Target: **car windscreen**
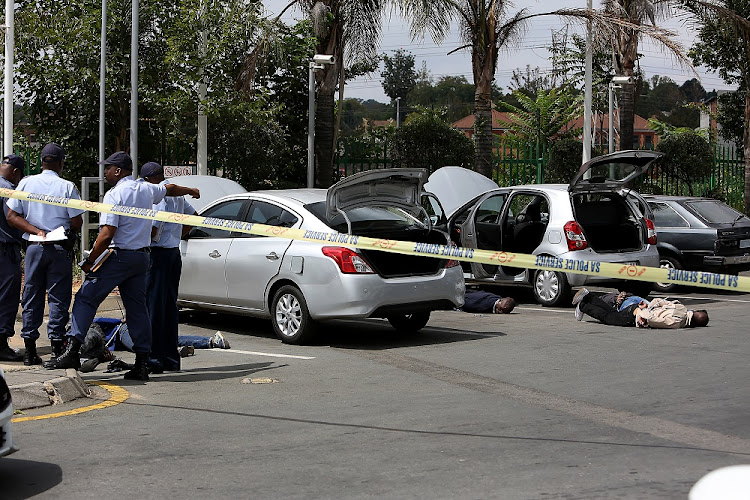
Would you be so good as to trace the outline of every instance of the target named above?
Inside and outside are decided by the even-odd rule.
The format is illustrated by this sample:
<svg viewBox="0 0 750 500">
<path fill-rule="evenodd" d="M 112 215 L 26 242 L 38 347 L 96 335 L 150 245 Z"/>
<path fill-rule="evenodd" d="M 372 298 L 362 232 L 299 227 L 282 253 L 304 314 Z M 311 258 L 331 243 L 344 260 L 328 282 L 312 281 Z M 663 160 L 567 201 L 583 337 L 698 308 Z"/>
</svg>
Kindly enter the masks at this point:
<svg viewBox="0 0 750 500">
<path fill-rule="evenodd" d="M 352 225 L 352 234 L 366 234 L 374 230 L 385 230 L 389 231 L 416 227 L 421 228 L 426 227 L 423 223 L 401 209 L 390 207 L 367 206 L 348 210 L 346 214 Z M 304 207 L 332 229 L 338 232 L 347 233 L 348 229 L 346 219 L 340 214 L 335 215 L 329 222 L 326 218 L 326 205 L 324 201 L 305 205 Z"/>
<path fill-rule="evenodd" d="M 745 215 L 735 210 L 722 202 L 715 200 L 698 200 L 696 201 L 690 201 L 686 203 L 688 207 L 692 209 L 696 214 L 710 223 L 732 223 L 738 220 L 745 219 L 749 219 Z"/>
</svg>

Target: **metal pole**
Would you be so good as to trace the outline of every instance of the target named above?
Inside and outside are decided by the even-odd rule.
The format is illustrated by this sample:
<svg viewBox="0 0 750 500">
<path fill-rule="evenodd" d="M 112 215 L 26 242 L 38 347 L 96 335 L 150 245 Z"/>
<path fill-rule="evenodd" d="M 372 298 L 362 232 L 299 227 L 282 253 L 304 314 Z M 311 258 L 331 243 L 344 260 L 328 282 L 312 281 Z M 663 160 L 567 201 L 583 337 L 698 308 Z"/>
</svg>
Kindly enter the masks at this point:
<svg viewBox="0 0 750 500">
<path fill-rule="evenodd" d="M 611 82 L 608 86 L 608 111 L 609 115 L 608 120 L 608 153 L 614 152 L 614 138 L 613 115 L 613 85 Z"/>
<path fill-rule="evenodd" d="M 138 62 L 139 4 L 139 0 L 132 0 L 132 20 L 131 43 L 131 86 L 130 121 L 130 154 L 133 164 L 133 176 L 137 178 L 138 172 Z"/>
<path fill-rule="evenodd" d="M 589 20 L 586 39 L 585 78 L 585 95 L 584 116 L 583 147 L 582 162 L 585 163 L 589 161 L 591 157 L 591 125 L 592 103 L 592 81 L 593 61 L 592 32 L 592 24 Z M 588 10 L 592 11 L 592 0 L 588 0 Z"/>
<path fill-rule="evenodd" d="M 106 58 L 106 37 L 107 15 L 107 0 L 102 0 L 102 11 L 100 53 L 100 88 L 99 111 L 99 161 L 105 161 L 105 96 Z M 99 201 L 103 201 L 104 191 L 104 165 L 100 164 L 98 173 L 99 181 Z"/>
<path fill-rule="evenodd" d="M 5 67 L 4 84 L 5 88 L 3 121 L 4 127 L 3 156 L 13 153 L 13 127 L 14 87 L 13 83 L 14 49 L 14 0 L 6 0 L 5 63 Z"/>
<path fill-rule="evenodd" d="M 309 81 L 308 90 L 309 94 L 308 121 L 308 157 L 307 180 L 307 187 L 310 188 L 314 187 L 314 143 L 315 145 L 314 129 L 315 115 L 314 117 L 315 107 L 315 82 L 314 77 L 315 63 L 311 62 L 309 64 Z"/>
<path fill-rule="evenodd" d="M 400 97 L 396 97 L 396 112 L 397 110 L 396 117 L 396 125 L 398 129 L 400 126 Z"/>
<path fill-rule="evenodd" d="M 197 146 L 197 175 L 207 175 L 207 117 L 205 114 L 205 109 L 203 103 L 207 95 L 207 86 L 204 79 L 204 69 L 203 65 L 200 70 L 199 98 L 198 109 L 198 123 Z M 205 61 L 207 46 L 207 32 L 203 29 L 200 34 L 200 49 L 201 58 Z M 202 22 L 205 18 L 206 3 L 202 1 L 201 12 Z"/>
</svg>

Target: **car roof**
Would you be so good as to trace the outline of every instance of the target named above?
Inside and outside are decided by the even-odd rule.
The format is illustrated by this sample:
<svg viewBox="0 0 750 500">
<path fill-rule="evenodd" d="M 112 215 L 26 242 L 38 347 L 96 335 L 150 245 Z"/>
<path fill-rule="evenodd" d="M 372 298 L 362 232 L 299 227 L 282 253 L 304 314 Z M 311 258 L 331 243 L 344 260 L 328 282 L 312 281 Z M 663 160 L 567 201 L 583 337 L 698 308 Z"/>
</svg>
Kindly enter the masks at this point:
<svg viewBox="0 0 750 500">
<path fill-rule="evenodd" d="M 665 195 L 646 194 L 640 193 L 644 198 L 648 200 L 669 201 L 686 201 L 709 200 L 714 200 L 710 198 L 692 196 Z M 713 201 L 719 201 L 718 199 Z"/>
</svg>

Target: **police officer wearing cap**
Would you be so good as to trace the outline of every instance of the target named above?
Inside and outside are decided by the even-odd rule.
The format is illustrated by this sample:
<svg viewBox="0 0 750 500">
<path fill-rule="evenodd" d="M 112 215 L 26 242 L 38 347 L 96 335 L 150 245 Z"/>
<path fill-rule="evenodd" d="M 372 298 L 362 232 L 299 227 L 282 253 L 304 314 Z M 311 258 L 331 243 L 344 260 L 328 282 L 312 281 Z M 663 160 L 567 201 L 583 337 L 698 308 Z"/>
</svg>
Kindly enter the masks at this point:
<svg viewBox="0 0 750 500">
<path fill-rule="evenodd" d="M 19 305 L 22 278 L 20 249 L 22 240 L 21 231 L 9 225 L 6 219 L 7 207 L 6 198 L 0 198 L 1 203 L 0 214 L 0 361 L 19 361 L 23 358 L 13 349 L 8 345 L 8 338 L 15 334 L 14 327 Z M 4 157 L 0 166 L 0 188 L 14 189 L 21 179 L 25 169 L 25 162 L 23 158 L 14 154 L 10 154 Z"/>
<path fill-rule="evenodd" d="M 147 277 L 147 300 L 152 330 L 152 340 L 149 366 L 152 373 L 157 373 L 167 370 L 171 371 L 180 369 L 180 356 L 178 352 L 178 315 L 177 300 L 179 283 L 181 272 L 181 259 L 179 245 L 181 238 L 191 227 L 179 224 L 153 220 L 151 238 L 150 268 Z M 166 196 L 162 201 L 154 205 L 154 210 L 191 215 L 196 215 L 195 208 L 183 197 Z M 141 167 L 141 176 L 152 184 L 166 185 L 163 167 L 156 162 L 148 162 Z"/>
<path fill-rule="evenodd" d="M 152 222 L 151 220 L 104 212 L 100 218 L 100 231 L 89 256 L 81 265 L 87 276 L 76 296 L 72 312 L 72 325 L 65 352 L 56 358 L 53 368 L 80 368 L 79 348 L 100 304 L 114 288 L 118 287 L 125 308 L 129 331 L 134 344 L 133 351 L 137 354 L 134 368 L 125 374 L 126 379 L 148 381 L 148 357 L 151 345 L 151 326 L 146 303 L 146 274 L 148 270 Z M 164 185 L 151 184 L 142 179 L 135 180 L 132 175 L 132 160 L 127 153 L 121 151 L 113 154 L 104 161 L 106 182 L 114 187 L 105 194 L 104 203 L 125 207 L 132 207 L 149 210 L 166 196 L 182 196 L 188 194 L 199 199 L 199 190 L 170 184 Z M 97 270 L 92 271 L 93 264 L 106 252 L 108 257 Z"/>
<path fill-rule="evenodd" d="M 24 365 L 42 364 L 36 350 L 36 341 L 39 337 L 39 327 L 43 324 L 45 293 L 49 304 L 47 332 L 53 349 L 53 356 L 62 352 L 72 293 L 72 248 L 67 240 L 29 242 L 24 259 L 23 322 L 21 334 L 25 344 Z M 7 219 L 9 224 L 24 232 L 23 237 L 27 241 L 32 234 L 43 238 L 52 230 L 63 227 L 66 233 L 78 232 L 82 225 L 83 210 L 25 200 L 9 199 L 7 203 L 9 209 Z M 25 177 L 16 188 L 20 191 L 80 200 L 78 191 L 73 183 L 60 177 L 64 164 L 65 152 L 58 144 L 50 143 L 44 147 L 41 154 L 42 170 L 41 174 Z"/>
</svg>

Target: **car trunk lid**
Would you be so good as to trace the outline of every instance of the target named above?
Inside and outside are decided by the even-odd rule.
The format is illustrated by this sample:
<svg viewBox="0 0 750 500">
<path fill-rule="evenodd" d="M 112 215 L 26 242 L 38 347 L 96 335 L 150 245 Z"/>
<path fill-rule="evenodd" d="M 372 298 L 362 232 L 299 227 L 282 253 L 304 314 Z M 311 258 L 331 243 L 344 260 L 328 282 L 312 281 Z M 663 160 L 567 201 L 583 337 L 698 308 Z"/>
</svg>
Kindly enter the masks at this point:
<svg viewBox="0 0 750 500">
<path fill-rule="evenodd" d="M 662 153 L 651 151 L 642 151 L 628 150 L 597 157 L 582 165 L 570 184 L 568 189 L 572 193 L 601 190 L 617 191 L 623 188 L 636 178 L 643 174 L 655 161 L 662 157 Z"/>
</svg>

